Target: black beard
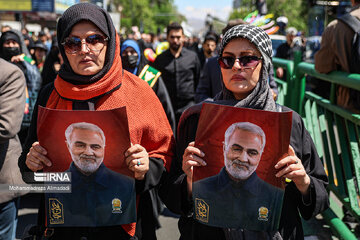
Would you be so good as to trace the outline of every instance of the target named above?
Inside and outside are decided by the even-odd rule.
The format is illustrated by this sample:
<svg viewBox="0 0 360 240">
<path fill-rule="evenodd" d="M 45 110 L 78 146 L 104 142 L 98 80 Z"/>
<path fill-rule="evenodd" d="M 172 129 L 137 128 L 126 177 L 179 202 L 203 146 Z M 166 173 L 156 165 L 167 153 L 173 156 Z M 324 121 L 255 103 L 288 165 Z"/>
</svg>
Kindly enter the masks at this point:
<svg viewBox="0 0 360 240">
<path fill-rule="evenodd" d="M 207 55 L 212 55 L 212 51 L 210 50 L 208 50 L 206 51 Z"/>
<path fill-rule="evenodd" d="M 178 51 L 181 45 L 179 44 L 180 45 L 175 44 L 171 44 L 170 47 L 170 49 L 174 51 Z"/>
</svg>

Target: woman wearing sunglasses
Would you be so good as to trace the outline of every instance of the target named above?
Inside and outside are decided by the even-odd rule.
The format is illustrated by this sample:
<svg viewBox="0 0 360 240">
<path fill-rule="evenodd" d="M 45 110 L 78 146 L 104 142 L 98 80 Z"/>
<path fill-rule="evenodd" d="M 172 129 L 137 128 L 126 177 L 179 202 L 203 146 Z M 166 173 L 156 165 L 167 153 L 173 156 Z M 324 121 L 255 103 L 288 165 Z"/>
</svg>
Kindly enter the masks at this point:
<svg viewBox="0 0 360 240">
<path fill-rule="evenodd" d="M 310 136 L 306 130 L 301 118 L 297 113 L 293 112 L 290 146 L 289 153 L 294 149 L 295 155 L 290 154 L 278 163 L 276 177 L 286 177 L 293 181 L 286 186 L 279 229 L 273 232 L 257 232 L 244 229 L 221 228 L 202 224 L 193 218 L 193 204 L 190 200 L 192 192 L 192 167 L 201 167 L 207 165 L 202 158 L 203 154 L 194 144 L 195 136 L 201 108 L 201 104 L 192 107 L 183 113 L 178 129 L 177 138 L 177 163 L 173 159 L 172 168 L 168 182 L 164 182 L 160 190 L 160 196 L 170 210 L 181 215 L 179 222 L 179 228 L 183 239 L 217 239 L 304 239 L 299 211 L 304 219 L 309 219 L 328 207 L 328 195 L 326 191 L 327 177 Z M 291 111 L 290 109 L 275 104 L 268 83 L 268 71 L 272 66 L 271 60 L 272 52 L 272 47 L 270 38 L 261 28 L 250 25 L 237 25 L 226 32 L 220 46 L 220 56 L 218 60 L 221 68 L 223 87 L 222 91 L 215 97 L 214 103 L 229 105 L 237 107 L 257 109 L 271 111 Z"/>
<path fill-rule="evenodd" d="M 57 27 L 57 37 L 60 52 L 64 62 L 55 81 L 46 85 L 40 93 L 30 129 L 28 138 L 19 161 L 19 165 L 22 173 L 42 170 L 44 166 L 48 166 L 52 164 L 45 149 L 38 142 L 36 126 L 38 105 L 53 109 L 74 110 L 107 110 L 126 106 L 129 125 L 130 138 L 132 145 L 124 154 L 127 166 L 134 174 L 138 203 L 137 222 L 142 224 L 131 223 L 124 225 L 119 225 L 115 221 L 112 226 L 82 227 L 57 227 L 44 229 L 45 218 L 44 209 L 40 209 L 39 214 L 40 232 L 44 233 L 49 239 L 139 239 L 144 235 L 150 236 L 155 235 L 156 223 L 142 218 L 147 214 L 152 214 L 152 206 L 156 205 L 151 202 L 154 187 L 158 184 L 166 162 L 170 160 L 172 156 L 173 135 L 166 116 L 158 99 L 147 83 L 129 72 L 123 70 L 120 55 L 120 40 L 116 32 L 109 14 L 101 8 L 93 4 L 87 3 L 80 3 L 68 8 L 59 20 Z M 43 201 L 40 206 L 46 206 Z"/>
</svg>

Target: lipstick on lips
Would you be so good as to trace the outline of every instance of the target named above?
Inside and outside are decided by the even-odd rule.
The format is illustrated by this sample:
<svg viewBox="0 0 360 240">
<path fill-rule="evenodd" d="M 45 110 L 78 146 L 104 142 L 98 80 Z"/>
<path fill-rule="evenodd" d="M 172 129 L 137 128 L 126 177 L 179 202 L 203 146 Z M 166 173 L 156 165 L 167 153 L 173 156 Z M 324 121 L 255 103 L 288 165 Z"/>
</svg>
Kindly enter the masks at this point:
<svg viewBox="0 0 360 240">
<path fill-rule="evenodd" d="M 243 81 L 247 79 L 242 75 L 240 74 L 236 74 L 232 76 L 231 79 L 232 80 L 239 81 Z"/>
</svg>

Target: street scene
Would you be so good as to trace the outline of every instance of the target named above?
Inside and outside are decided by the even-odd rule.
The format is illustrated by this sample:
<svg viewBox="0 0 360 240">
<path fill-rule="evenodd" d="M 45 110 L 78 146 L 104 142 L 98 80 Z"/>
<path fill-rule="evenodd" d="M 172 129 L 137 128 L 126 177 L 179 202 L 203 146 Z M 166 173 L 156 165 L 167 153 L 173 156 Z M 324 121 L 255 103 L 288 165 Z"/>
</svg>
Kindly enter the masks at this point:
<svg viewBox="0 0 360 240">
<path fill-rule="evenodd" d="M 319 1 L 315 0 L 224 0 L 220 1 L 157 0 L 0 0 L 0 164 L 0 240 L 56 239 L 187 240 L 299 239 L 314 240 L 360 239 L 360 35 L 360 0 Z"/>
</svg>

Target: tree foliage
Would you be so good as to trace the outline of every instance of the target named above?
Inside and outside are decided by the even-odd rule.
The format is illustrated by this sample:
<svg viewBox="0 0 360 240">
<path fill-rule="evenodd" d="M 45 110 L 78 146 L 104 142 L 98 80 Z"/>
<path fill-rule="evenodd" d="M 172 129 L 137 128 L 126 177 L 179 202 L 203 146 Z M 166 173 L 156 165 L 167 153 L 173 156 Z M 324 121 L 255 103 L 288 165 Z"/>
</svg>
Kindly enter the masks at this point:
<svg viewBox="0 0 360 240">
<path fill-rule="evenodd" d="M 132 26 L 137 26 L 144 32 L 149 33 L 151 32 L 156 33 L 158 28 L 161 30 L 167 26 L 171 21 L 180 21 L 184 18 L 177 13 L 176 5 L 175 7 L 173 0 L 113 0 L 113 2 L 117 7 L 122 6 L 121 19 L 121 27 L 125 27 L 127 32 L 129 32 Z"/>
<path fill-rule="evenodd" d="M 309 10 L 308 1 L 302 0 L 266 0 L 268 12 L 274 14 L 274 20 L 280 16 L 285 16 L 289 19 L 288 26 L 292 26 L 297 28 L 298 30 L 307 31 L 308 12 Z M 253 4 L 254 0 L 242 0 L 242 4 L 241 8 L 233 10 L 229 16 L 229 20 L 239 18 L 243 18 L 256 9 L 256 5 Z"/>
</svg>

